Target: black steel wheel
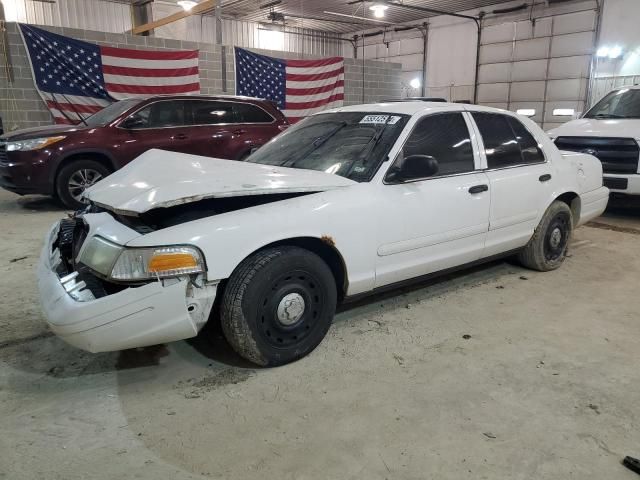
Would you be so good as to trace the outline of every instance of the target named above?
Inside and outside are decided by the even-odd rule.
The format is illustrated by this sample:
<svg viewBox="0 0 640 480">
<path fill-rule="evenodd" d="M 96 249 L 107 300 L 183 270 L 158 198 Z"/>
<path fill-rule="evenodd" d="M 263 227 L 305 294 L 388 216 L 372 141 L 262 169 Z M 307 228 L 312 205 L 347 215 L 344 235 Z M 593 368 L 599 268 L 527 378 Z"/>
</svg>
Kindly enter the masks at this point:
<svg viewBox="0 0 640 480">
<path fill-rule="evenodd" d="M 571 231 L 571 217 L 570 212 L 560 211 L 552 218 L 546 230 L 544 238 L 543 248 L 545 259 L 550 262 L 554 262 L 564 255 L 568 242 Z"/>
<path fill-rule="evenodd" d="M 526 247 L 519 253 L 518 258 L 523 265 L 529 268 L 540 271 L 547 271 L 556 269 L 562 264 L 565 258 L 573 227 L 573 220 L 572 211 L 566 203 L 559 201 L 554 201 L 547 210 Z"/>
<path fill-rule="evenodd" d="M 241 356 L 259 365 L 274 366 L 289 363 L 310 353 L 322 340 L 328 331 L 335 312 L 337 294 L 334 276 L 326 263 L 314 253 L 298 247 L 281 246 L 260 251 L 243 261 L 232 274 L 224 291 L 221 309 L 221 319 L 223 330 L 228 341 Z"/>
</svg>

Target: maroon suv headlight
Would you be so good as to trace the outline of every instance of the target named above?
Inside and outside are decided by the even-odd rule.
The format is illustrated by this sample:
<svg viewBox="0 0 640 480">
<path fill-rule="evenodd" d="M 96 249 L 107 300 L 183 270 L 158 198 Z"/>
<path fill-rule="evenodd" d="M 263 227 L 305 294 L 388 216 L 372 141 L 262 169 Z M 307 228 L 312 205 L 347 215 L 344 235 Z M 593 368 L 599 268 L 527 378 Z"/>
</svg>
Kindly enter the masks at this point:
<svg viewBox="0 0 640 480">
<path fill-rule="evenodd" d="M 55 136 L 53 137 L 47 137 L 14 141 L 10 141 L 6 143 L 6 151 L 10 152 L 13 151 L 24 151 L 39 150 L 45 148 L 66 138 L 65 136 Z"/>
</svg>

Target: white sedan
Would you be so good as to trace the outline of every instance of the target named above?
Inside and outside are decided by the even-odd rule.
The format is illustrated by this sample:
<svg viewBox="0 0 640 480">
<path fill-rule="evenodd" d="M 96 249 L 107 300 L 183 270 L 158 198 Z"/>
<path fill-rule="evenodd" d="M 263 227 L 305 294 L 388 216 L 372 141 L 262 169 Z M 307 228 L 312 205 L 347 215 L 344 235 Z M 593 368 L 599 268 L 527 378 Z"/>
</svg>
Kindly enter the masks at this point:
<svg viewBox="0 0 640 480">
<path fill-rule="evenodd" d="M 47 235 L 38 270 L 40 296 L 50 328 L 68 343 L 93 352 L 119 350 L 195 337 L 208 320 L 220 321 L 228 341 L 240 355 L 259 365 L 281 365 L 306 355 L 320 343 L 330 327 L 337 303 L 450 269 L 501 256 L 516 255 L 523 265 L 539 271 L 553 270 L 562 264 L 572 229 L 604 212 L 609 192 L 603 185 L 601 162 L 588 154 L 560 153 L 544 132 L 532 122 L 509 112 L 477 106 L 412 101 L 344 107 L 317 114 L 293 126 L 254 153 L 245 163 L 151 150 L 88 190 L 89 208 L 55 225 Z"/>
</svg>

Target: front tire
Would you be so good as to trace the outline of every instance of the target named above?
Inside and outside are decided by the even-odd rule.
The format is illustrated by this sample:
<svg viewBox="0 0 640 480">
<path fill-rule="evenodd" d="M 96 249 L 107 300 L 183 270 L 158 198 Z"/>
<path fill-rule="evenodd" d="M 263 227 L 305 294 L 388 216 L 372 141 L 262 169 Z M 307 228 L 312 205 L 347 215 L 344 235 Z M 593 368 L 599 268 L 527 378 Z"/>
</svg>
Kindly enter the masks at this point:
<svg viewBox="0 0 640 480">
<path fill-rule="evenodd" d="M 81 197 L 85 190 L 110 174 L 111 171 L 101 163 L 97 161 L 89 159 L 79 159 L 72 161 L 60 169 L 56 179 L 56 195 L 61 202 L 68 208 L 75 210 L 82 208 L 86 204 L 81 201 Z"/>
<path fill-rule="evenodd" d="M 328 331 L 335 313 L 337 294 L 335 280 L 329 267 L 319 256 L 307 250 L 291 246 L 280 246 L 259 251 L 243 261 L 232 274 L 224 291 L 221 309 L 221 323 L 225 336 L 236 352 L 246 359 L 261 366 L 277 366 L 292 362 L 310 353 L 322 340 Z"/>
<path fill-rule="evenodd" d="M 541 271 L 548 271 L 556 269 L 561 265 L 566 257 L 567 248 L 573 227 L 572 211 L 566 203 L 559 201 L 554 201 L 547 210 L 526 247 L 518 254 L 518 259 L 522 265 L 531 269 Z"/>
</svg>

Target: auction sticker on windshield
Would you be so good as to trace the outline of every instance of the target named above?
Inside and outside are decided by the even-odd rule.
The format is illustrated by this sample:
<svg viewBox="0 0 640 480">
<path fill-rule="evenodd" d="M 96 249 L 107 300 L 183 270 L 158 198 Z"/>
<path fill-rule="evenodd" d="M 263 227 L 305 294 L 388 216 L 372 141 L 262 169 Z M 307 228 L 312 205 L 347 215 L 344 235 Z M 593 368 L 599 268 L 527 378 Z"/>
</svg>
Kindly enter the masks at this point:
<svg viewBox="0 0 640 480">
<path fill-rule="evenodd" d="M 360 124 L 383 124 L 387 123 L 392 125 L 396 123 L 401 117 L 397 116 L 381 115 L 367 115 L 361 119 Z"/>
</svg>

